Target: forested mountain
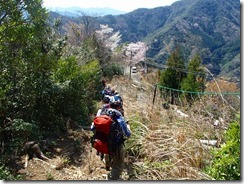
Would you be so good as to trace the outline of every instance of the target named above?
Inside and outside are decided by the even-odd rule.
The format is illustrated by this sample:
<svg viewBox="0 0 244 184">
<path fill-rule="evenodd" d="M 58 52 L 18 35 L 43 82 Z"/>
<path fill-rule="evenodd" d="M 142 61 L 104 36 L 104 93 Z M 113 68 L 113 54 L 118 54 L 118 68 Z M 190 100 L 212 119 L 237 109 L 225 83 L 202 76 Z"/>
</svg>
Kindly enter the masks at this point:
<svg viewBox="0 0 244 184">
<path fill-rule="evenodd" d="M 174 3 L 170 6 L 154 8 L 155 9 L 139 9 L 124 15 L 114 16 L 110 15 L 98 18 L 98 22 L 101 24 L 106 24 L 122 33 L 122 38 L 123 42 L 135 42 L 143 40 L 149 45 L 149 49 L 147 53 L 147 57 L 152 59 L 158 63 L 165 63 L 171 51 L 177 46 L 181 48 L 187 60 L 196 53 L 200 53 L 204 65 L 206 65 L 211 72 L 217 75 L 233 78 L 233 77 L 240 78 L 240 2 L 236 0 L 182 0 Z"/>
<path fill-rule="evenodd" d="M 172 4 L 171 6 L 159 7 L 151 9 L 138 9 L 129 13 L 115 16 L 111 15 L 97 17 L 95 18 L 98 24 L 105 24 L 122 34 L 122 42 L 135 42 L 142 41 L 146 42 L 149 48 L 146 54 L 147 57 L 160 64 L 164 64 L 169 56 L 171 51 L 180 46 L 186 61 L 188 61 L 193 55 L 197 53 L 201 56 L 203 63 L 213 74 L 239 81 L 240 77 L 240 1 L 234 0 L 181 0 Z M 80 22 L 81 18 L 73 18 L 63 17 L 63 19 L 67 19 L 76 22 Z"/>
</svg>

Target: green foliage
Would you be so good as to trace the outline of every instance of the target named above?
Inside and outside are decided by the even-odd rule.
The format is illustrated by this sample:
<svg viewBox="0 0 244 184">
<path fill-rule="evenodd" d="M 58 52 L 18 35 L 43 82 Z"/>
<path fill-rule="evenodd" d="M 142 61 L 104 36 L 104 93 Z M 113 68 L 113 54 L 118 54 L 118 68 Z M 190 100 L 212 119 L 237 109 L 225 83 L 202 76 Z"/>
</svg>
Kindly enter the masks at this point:
<svg viewBox="0 0 244 184">
<path fill-rule="evenodd" d="M 89 120 L 87 119 L 88 114 L 92 112 L 94 110 L 94 106 L 95 104 L 93 100 L 95 100 L 99 98 L 98 94 L 101 89 L 100 86 L 101 72 L 98 61 L 93 61 L 82 67 L 80 69 L 80 74 L 79 74 L 72 79 L 69 86 L 71 94 L 69 95 L 72 100 L 71 101 L 70 106 L 74 107 L 70 109 L 73 114 L 77 111 L 77 117 L 79 113 L 81 118 L 82 116 L 84 120 Z M 77 106 L 74 105 L 77 104 Z"/>
<path fill-rule="evenodd" d="M 51 172 L 47 172 L 46 176 L 47 180 L 55 180 L 55 178 L 53 177 Z"/>
<path fill-rule="evenodd" d="M 17 174 L 17 175 L 12 174 L 10 170 L 1 163 L 3 163 L 1 159 L 0 162 L 0 180 L 11 181 L 24 180 L 24 176 L 22 175 Z"/>
<path fill-rule="evenodd" d="M 19 1 L 11 0 L 1 2 L 0 9 L 2 13 L 0 20 L 0 61 L 0 133 L 1 157 L 5 158 L 1 164 L 8 166 L 9 158 L 16 154 L 20 155 L 23 143 L 27 140 L 39 140 L 45 138 L 57 136 L 67 131 L 67 122 L 71 122 L 76 125 L 82 122 L 85 123 L 89 122 L 89 114 L 94 110 L 94 100 L 99 99 L 99 92 L 102 87 L 100 83 L 101 75 L 100 63 L 96 60 L 83 62 L 83 65 L 78 65 L 75 55 L 63 60 L 60 59 L 65 42 L 64 38 L 57 34 L 57 25 L 52 26 L 48 24 L 48 15 L 46 9 L 42 7 L 42 0 Z M 7 167 L 1 170 L 5 178 L 8 174 Z"/>
<path fill-rule="evenodd" d="M 136 117 L 131 120 L 130 121 L 130 127 L 133 134 L 126 143 L 126 148 L 129 155 L 137 157 L 141 157 L 142 158 L 144 154 L 143 150 L 142 152 L 143 146 L 143 140 L 141 138 L 145 135 L 147 131 L 147 127 L 140 123 L 138 119 L 140 117 Z"/>
<path fill-rule="evenodd" d="M 241 80 L 235 77 L 241 75 L 240 71 L 241 73 L 241 67 L 240 56 L 240 52 L 239 54 L 235 56 L 237 57 L 231 59 L 231 61 L 227 63 L 227 64 L 222 67 L 221 71 L 220 76 L 229 78 L 233 79 L 236 78 L 237 80 Z"/>
<path fill-rule="evenodd" d="M 179 49 L 177 49 L 173 52 L 172 52 L 169 58 L 166 63 L 167 67 L 165 70 L 160 73 L 160 79 L 159 84 L 166 87 L 176 89 L 180 89 L 180 86 L 182 81 L 186 76 L 186 70 L 184 64 L 183 58 L 181 54 Z M 175 94 L 169 94 L 171 93 L 166 91 L 167 95 L 166 93 L 167 96 L 171 96 L 171 102 L 173 105 L 174 101 L 174 95 L 177 95 Z"/>
<path fill-rule="evenodd" d="M 50 75 L 56 64 L 56 60 L 61 56 L 59 52 L 64 44 L 58 40 L 54 30 L 47 24 L 47 19 L 48 15 L 45 8 L 42 8 L 42 0 L 34 1 L 15 1 L 11 0 L 0 5 L 3 13 L 3 17 L 1 17 L 1 27 L 0 31 L 1 37 L 1 41 L 0 52 L 1 65 L 0 70 L 1 79 L 0 88 L 0 98 L 1 102 L 4 106 L 1 109 L 1 116 L 6 123 L 6 118 L 12 119 L 21 119 L 25 122 L 35 121 L 37 126 L 42 127 L 42 122 L 49 122 L 50 116 L 52 113 L 53 108 L 47 108 L 48 105 L 53 104 L 52 98 L 54 94 L 53 88 L 55 87 L 50 79 Z M 43 118 L 45 116 L 49 117 L 47 119 Z M 56 44 L 56 40 L 59 44 Z"/>
<path fill-rule="evenodd" d="M 88 122 L 88 114 L 94 110 L 94 106 L 95 102 L 94 100 L 99 99 L 99 92 L 102 87 L 100 83 L 101 75 L 101 71 L 99 63 L 97 60 L 92 61 L 82 66 L 78 65 L 77 61 L 76 61 L 75 57 L 71 57 L 64 60 L 60 60 L 58 64 L 59 67 L 53 76 L 57 82 L 60 89 L 60 97 L 57 102 L 56 107 L 58 107 L 58 111 L 66 117 L 68 117 L 72 120 L 79 122 L 84 122 L 82 123 Z"/>
<path fill-rule="evenodd" d="M 47 110 L 49 109 L 46 105 L 44 109 L 43 107 L 44 106 L 41 100 L 46 97 L 52 85 L 51 84 L 49 76 L 52 69 L 55 65 L 55 61 L 59 56 L 56 49 L 54 49 L 55 39 L 52 29 L 46 22 L 48 15 L 45 8 L 42 8 L 42 0 L 19 1 L 11 0 L 2 2 L 1 1 L 0 10 L 2 12 L 0 28 L 0 61 L 0 102 L 1 106 L 0 111 L 0 141 L 1 145 L 5 145 L 2 151 L 2 156 L 12 156 L 13 152 L 19 149 L 26 139 L 39 139 L 38 135 L 40 132 L 38 128 L 42 127 L 43 122 L 47 122 L 43 114 L 46 112 L 41 112 L 40 108 Z M 46 98 L 44 103 L 48 104 L 50 99 Z M 41 118 L 37 118 L 36 114 L 42 114 Z M 51 112 L 44 115 L 48 116 Z"/>
<path fill-rule="evenodd" d="M 195 55 L 193 59 L 189 62 L 187 70 L 187 76 L 183 80 L 181 83 L 181 90 L 185 91 L 194 92 L 204 91 L 204 74 L 203 67 L 201 64 L 201 60 L 199 55 Z M 188 101 L 194 98 L 195 94 L 184 94 L 188 100 Z"/>
<path fill-rule="evenodd" d="M 70 128 L 74 128 L 81 124 L 90 124 L 90 115 L 95 109 L 95 101 L 100 98 L 99 92 L 101 91 L 102 85 L 100 81 L 102 77 L 101 63 L 105 62 L 110 53 L 103 55 L 102 44 L 97 42 L 94 36 L 86 39 L 83 46 L 78 49 L 83 49 L 82 57 L 70 54 L 70 57 L 60 59 L 62 55 L 62 50 L 66 43 L 65 38 L 62 38 L 57 32 L 56 22 L 53 26 L 48 24 L 48 15 L 46 9 L 42 7 L 42 0 L 19 1 L 11 0 L 1 2 L 0 7 L 1 12 L 0 25 L 0 110 L 0 134 L 1 158 L 5 158 L 0 163 L 5 167 L 0 167 L 0 178 L 14 179 L 11 175 L 12 171 L 7 169 L 14 155 L 21 156 L 24 142 L 28 140 L 34 140 L 38 141 L 44 138 L 53 138 L 61 135 L 66 132 Z M 120 70 L 116 67 L 112 67 L 112 71 L 116 74 L 120 74 Z"/>
<path fill-rule="evenodd" d="M 69 57 L 64 60 L 60 59 L 58 62 L 57 66 L 57 70 L 55 72 L 53 76 L 57 82 L 62 83 L 64 83 L 66 81 L 70 81 L 73 77 L 79 73 L 79 68 L 76 60 L 74 56 L 70 57 Z"/>
<path fill-rule="evenodd" d="M 185 76 L 186 76 L 185 71 L 186 71 L 185 69 L 184 62 L 179 49 L 176 49 L 176 50 L 172 52 L 166 63 L 167 67 L 162 73 L 160 79 L 160 84 L 167 87 L 175 89 L 180 89 L 180 84 Z"/>
<path fill-rule="evenodd" d="M 240 180 L 241 178 L 241 172 L 240 174 L 241 168 L 241 164 L 240 159 L 241 155 L 240 150 L 240 123 L 239 121 L 235 121 L 230 124 L 230 125 L 225 135 L 225 143 L 220 146 L 222 147 L 218 150 L 214 150 L 212 153 L 214 158 L 211 165 L 207 168 L 206 167 L 206 172 L 217 180 Z"/>
<path fill-rule="evenodd" d="M 112 78 L 114 75 L 122 75 L 123 73 L 121 66 L 117 64 L 114 63 L 109 65 L 104 65 L 103 68 L 103 73 L 104 77 Z"/>
<path fill-rule="evenodd" d="M 35 131 L 35 125 L 27 122 L 25 122 L 21 119 L 15 119 L 11 122 L 11 126 L 8 126 L 4 129 L 2 130 L 6 131 L 10 131 L 16 136 L 30 136 L 31 133 L 34 129 Z"/>
<path fill-rule="evenodd" d="M 12 175 L 10 171 L 5 167 L 1 165 L 1 162 L 0 165 L 0 180 L 18 180 L 21 178 L 18 176 L 16 177 Z"/>
</svg>

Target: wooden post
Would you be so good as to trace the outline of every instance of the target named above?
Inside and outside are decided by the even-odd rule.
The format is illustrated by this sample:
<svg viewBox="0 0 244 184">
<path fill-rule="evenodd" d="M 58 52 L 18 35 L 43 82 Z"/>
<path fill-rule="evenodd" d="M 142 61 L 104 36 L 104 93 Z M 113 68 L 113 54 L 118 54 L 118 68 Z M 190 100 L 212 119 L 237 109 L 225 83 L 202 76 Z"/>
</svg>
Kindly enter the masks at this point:
<svg viewBox="0 0 244 184">
<path fill-rule="evenodd" d="M 154 91 L 153 104 L 154 105 L 156 94 L 157 89 L 157 85 L 156 83 Z"/>
<path fill-rule="evenodd" d="M 131 79 L 131 71 L 132 65 L 131 67 L 132 63 L 132 50 L 130 53 L 130 75 L 129 79 Z"/>
<path fill-rule="evenodd" d="M 132 66 L 130 64 L 130 75 L 129 79 L 131 79 L 131 70 Z"/>
</svg>

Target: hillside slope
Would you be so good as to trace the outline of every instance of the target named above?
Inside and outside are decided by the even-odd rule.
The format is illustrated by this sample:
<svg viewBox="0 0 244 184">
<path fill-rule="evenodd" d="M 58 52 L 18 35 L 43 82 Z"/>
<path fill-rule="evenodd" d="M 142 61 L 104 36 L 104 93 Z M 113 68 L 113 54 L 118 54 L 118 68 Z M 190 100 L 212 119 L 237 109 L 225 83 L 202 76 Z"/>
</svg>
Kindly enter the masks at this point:
<svg viewBox="0 0 244 184">
<path fill-rule="evenodd" d="M 127 149 L 126 158 L 126 166 L 122 174 L 122 180 L 211 180 L 212 178 L 201 171 L 205 166 L 209 164 L 211 157 L 209 149 L 212 145 L 202 145 L 200 140 L 213 140 L 218 147 L 222 142 L 223 134 L 230 121 L 232 112 L 229 104 L 216 97 L 209 96 L 201 99 L 191 107 L 180 108 L 179 106 L 171 105 L 167 109 L 164 99 L 157 94 L 153 105 L 154 89 L 154 84 L 158 80 L 155 72 L 146 75 L 132 74 L 132 80 L 128 76 L 114 77 L 107 85 L 115 89 L 120 93 L 124 100 L 125 119 L 129 120 L 133 134 L 129 141 L 126 142 Z M 108 171 L 105 170 L 103 161 L 96 155 L 96 151 L 91 146 L 89 140 L 92 133 L 88 130 L 80 129 L 71 131 L 55 142 L 56 142 L 55 150 L 47 155 L 51 159 L 46 162 L 39 160 L 30 160 L 28 167 L 20 170 L 19 173 L 26 175 L 26 180 L 106 180 Z M 24 165 L 24 156 L 20 164 Z M 99 103 L 98 108 L 103 104 Z M 238 107 L 238 100 L 236 106 Z"/>
<path fill-rule="evenodd" d="M 27 180 L 106 180 L 107 178 L 108 171 L 105 170 L 104 163 L 100 159 L 100 157 L 96 155 L 96 151 L 91 146 L 89 141 L 92 134 L 89 130 L 85 130 L 81 128 L 81 129 L 73 131 L 71 129 L 68 134 L 57 140 L 54 140 L 56 144 L 54 149 L 51 153 L 47 154 L 50 159 L 49 161 L 44 161 L 37 159 L 30 160 L 27 168 L 22 168 L 18 173 L 25 175 Z M 125 77 L 117 78 L 115 77 L 108 85 L 114 88 L 121 94 L 124 99 L 124 108 L 126 117 L 131 117 L 136 112 L 143 112 L 145 106 L 147 106 L 147 100 L 143 101 L 137 101 L 136 98 L 146 99 L 146 95 L 142 93 L 138 93 L 141 89 L 137 81 L 134 82 Z M 128 178 L 127 170 L 126 169 L 122 176 L 123 180 L 127 180 Z M 24 156 L 19 164 L 24 165 Z M 99 103 L 98 108 L 103 104 Z M 130 94 L 134 93 L 134 95 Z"/>
</svg>

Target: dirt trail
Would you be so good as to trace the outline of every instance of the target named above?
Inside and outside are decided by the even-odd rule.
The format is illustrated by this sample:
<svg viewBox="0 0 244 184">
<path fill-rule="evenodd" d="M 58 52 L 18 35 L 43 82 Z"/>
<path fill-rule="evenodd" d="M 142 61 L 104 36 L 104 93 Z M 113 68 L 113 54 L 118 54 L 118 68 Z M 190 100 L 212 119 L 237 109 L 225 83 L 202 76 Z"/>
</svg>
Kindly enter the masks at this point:
<svg viewBox="0 0 244 184">
<path fill-rule="evenodd" d="M 86 130 L 80 129 L 81 130 L 71 131 L 61 139 L 55 140 L 56 146 L 53 152 L 47 155 L 50 159 L 49 161 L 44 161 L 36 159 L 30 160 L 27 168 L 20 169 L 20 173 L 27 175 L 26 176 L 26 180 L 107 180 L 107 175 L 109 171 L 105 170 L 104 164 L 96 153 L 95 149 L 91 148 L 89 140 L 92 132 Z M 140 78 L 136 77 L 137 80 L 130 79 L 123 77 L 115 77 L 111 82 L 106 84 L 112 87 L 120 93 L 124 100 L 125 119 L 128 119 L 136 113 L 144 112 L 148 105 L 148 100 L 153 98 L 144 92 L 148 90 L 152 91 L 152 87 L 148 85 L 142 81 L 139 82 Z M 128 177 L 127 169 L 122 173 L 122 179 L 127 181 Z M 22 159 L 22 163 L 24 166 L 24 156 Z"/>
</svg>

